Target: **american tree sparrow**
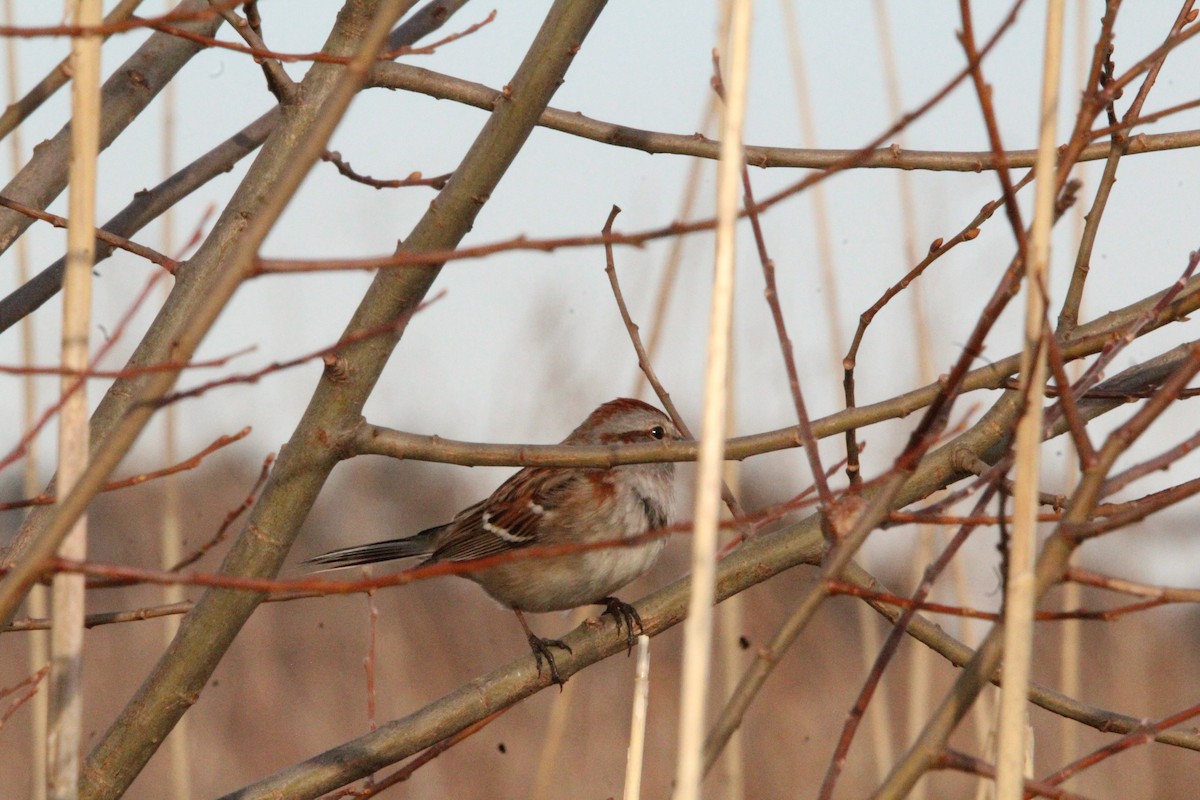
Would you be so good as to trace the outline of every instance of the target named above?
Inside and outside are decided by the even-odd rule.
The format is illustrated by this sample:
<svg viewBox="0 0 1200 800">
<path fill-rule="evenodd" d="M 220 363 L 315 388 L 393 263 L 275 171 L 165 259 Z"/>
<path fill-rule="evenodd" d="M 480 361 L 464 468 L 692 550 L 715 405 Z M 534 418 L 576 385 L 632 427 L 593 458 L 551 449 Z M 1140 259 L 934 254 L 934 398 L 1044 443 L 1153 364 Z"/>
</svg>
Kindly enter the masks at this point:
<svg viewBox="0 0 1200 800">
<path fill-rule="evenodd" d="M 534 546 L 590 543 L 635 537 L 670 524 L 674 518 L 674 463 L 662 462 L 599 468 L 524 468 L 505 481 L 486 499 L 459 512 L 450 522 L 407 537 L 334 550 L 310 559 L 308 563 L 338 568 L 426 555 L 421 564 L 478 559 Z M 620 629 L 624 622 L 631 647 L 635 640 L 634 625 L 643 628 L 636 610 L 612 595 L 644 572 L 656 561 L 665 544 L 661 537 L 637 545 L 600 548 L 549 557 L 519 559 L 464 573 L 496 600 L 516 613 L 533 651 L 540 674 L 543 657 L 548 663 L 552 681 L 562 684 L 550 647 L 571 650 L 563 641 L 534 636 L 522 612 L 550 612 L 594 604 L 605 605 Z M 657 409 L 636 399 L 620 398 L 601 405 L 561 443 L 566 444 L 622 444 L 683 438 L 671 420 Z"/>
</svg>

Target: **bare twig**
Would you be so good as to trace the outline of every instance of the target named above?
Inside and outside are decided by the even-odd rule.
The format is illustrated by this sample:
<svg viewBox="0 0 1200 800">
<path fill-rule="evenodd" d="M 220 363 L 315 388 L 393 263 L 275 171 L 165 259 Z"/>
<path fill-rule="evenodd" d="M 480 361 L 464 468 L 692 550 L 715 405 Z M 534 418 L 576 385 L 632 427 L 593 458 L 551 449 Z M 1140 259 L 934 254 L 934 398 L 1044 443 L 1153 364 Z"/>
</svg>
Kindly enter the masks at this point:
<svg viewBox="0 0 1200 800">
<path fill-rule="evenodd" d="M 184 557 L 176 563 L 170 566 L 169 571 L 178 572 L 197 562 L 209 551 L 225 539 L 228 531 L 234 522 L 247 510 L 252 506 L 268 477 L 276 455 L 272 453 L 265 458 L 258 477 L 253 487 L 241 504 L 228 512 L 213 536 L 192 553 Z"/>
<path fill-rule="evenodd" d="M 170 274 L 175 274 L 179 266 L 179 262 L 145 246 L 101 228 L 95 228 L 95 238 L 115 248 L 121 249 L 139 256 L 161 267 Z M 0 196 L 0 206 L 8 208 L 35 219 L 49 223 L 57 228 L 68 229 L 70 222 L 66 218 L 40 210 L 6 197 Z"/>
<path fill-rule="evenodd" d="M 827 482 L 801 388 L 791 339 L 788 334 L 779 299 L 774 264 L 767 251 L 765 239 L 755 204 L 748 168 L 743 164 L 740 171 L 745 203 L 766 285 L 764 295 L 771 312 L 784 363 L 794 407 L 798 418 L 798 427 L 804 450 L 818 495 L 822 512 L 827 514 L 833 503 L 833 497 Z M 722 82 L 718 57 L 714 51 L 713 62 L 713 86 L 719 97 L 725 99 L 724 86 Z"/>
<path fill-rule="evenodd" d="M 1194 705 L 1153 723 L 1148 723 L 1143 727 L 1130 732 L 1117 740 L 1090 753 L 1063 767 L 1040 782 L 1043 786 L 1054 786 L 1116 754 L 1153 741 L 1155 734 L 1173 727 L 1200 715 L 1200 705 Z"/>
<path fill-rule="evenodd" d="M 138 485 L 153 480 L 172 475 L 198 467 L 205 457 L 249 435 L 251 428 L 247 426 L 234 435 L 223 435 L 199 452 L 182 462 L 157 470 L 138 474 L 127 478 L 106 483 L 100 491 L 104 492 L 113 491 Z M 0 503 L 0 511 L 10 510 L 40 505 L 52 505 L 56 500 L 55 495 L 45 493 L 30 498 Z"/>
<path fill-rule="evenodd" d="M 666 411 L 683 436 L 691 439 L 693 436 L 682 415 L 674 404 L 669 393 L 659 380 L 651 362 L 649 354 L 641 341 L 638 325 L 633 321 L 618 280 L 611 243 L 606 243 L 606 271 L 619 311 L 637 357 L 639 367 Z M 728 485 L 722 480 L 721 489 L 721 496 L 735 521 L 744 517 L 745 513 L 736 497 Z M 613 206 L 607 219 L 603 231 L 607 234 L 620 211 L 619 207 Z"/>
<path fill-rule="evenodd" d="M 295 103 L 297 99 L 299 88 L 283 68 L 278 58 L 272 55 L 261 55 L 269 51 L 262 37 L 261 22 L 255 3 L 245 3 L 247 18 L 240 17 L 232 8 L 221 8 L 217 11 L 243 39 L 247 43 L 256 63 L 262 68 L 268 88 L 280 105 L 285 106 Z"/>
<path fill-rule="evenodd" d="M 50 665 L 47 664 L 15 685 L 0 690 L 0 699 L 13 695 L 16 695 L 0 716 L 0 728 L 2 728 L 12 716 L 18 710 L 37 693 L 41 682 L 50 671 Z"/>
<path fill-rule="evenodd" d="M 352 168 L 338 152 L 326 150 L 322 155 L 322 160 L 331 164 L 344 176 L 354 181 L 377 189 L 390 188 L 398 188 L 418 186 L 426 186 L 439 190 L 444 188 L 452 173 L 426 178 L 419 172 L 414 172 L 402 179 L 379 179 L 359 173 Z"/>
</svg>

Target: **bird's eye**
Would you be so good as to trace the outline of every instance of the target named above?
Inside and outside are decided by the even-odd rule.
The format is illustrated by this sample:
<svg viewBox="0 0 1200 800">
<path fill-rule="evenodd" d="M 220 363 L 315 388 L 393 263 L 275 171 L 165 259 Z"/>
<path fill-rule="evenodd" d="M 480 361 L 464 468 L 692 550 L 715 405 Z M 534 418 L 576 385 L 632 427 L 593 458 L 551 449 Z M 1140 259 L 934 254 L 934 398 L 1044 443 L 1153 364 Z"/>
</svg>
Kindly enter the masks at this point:
<svg viewBox="0 0 1200 800">
<path fill-rule="evenodd" d="M 661 425 L 656 425 L 650 429 L 649 433 L 654 439 L 659 440 L 663 439 L 665 435 L 665 430 Z"/>
</svg>

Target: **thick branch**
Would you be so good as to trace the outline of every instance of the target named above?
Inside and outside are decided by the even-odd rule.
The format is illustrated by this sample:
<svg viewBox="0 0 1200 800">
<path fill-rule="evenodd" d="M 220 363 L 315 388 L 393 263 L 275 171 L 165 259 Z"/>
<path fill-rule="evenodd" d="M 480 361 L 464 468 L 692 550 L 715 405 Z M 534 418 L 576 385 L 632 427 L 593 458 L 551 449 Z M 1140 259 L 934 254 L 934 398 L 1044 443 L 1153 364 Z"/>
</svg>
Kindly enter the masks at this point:
<svg viewBox="0 0 1200 800">
<path fill-rule="evenodd" d="M 878 149 L 864 158 L 855 150 L 812 149 L 747 145 L 745 151 L 747 165 L 764 168 L 798 168 L 825 169 L 853 159 L 855 168 L 884 168 L 915 170 L 977 172 L 996 169 L 996 157 L 992 151 L 928 151 L 906 150 L 893 146 Z M 541 126 L 601 143 L 638 150 L 652 154 L 676 154 L 716 160 L 721 142 L 698 134 L 677 134 L 646 130 L 587 117 L 577 112 L 548 107 L 538 122 Z M 403 63 L 377 64 L 372 73 L 373 85 L 383 88 L 406 90 L 489 110 L 502 93 L 486 86 Z M 1130 141 L 1127 155 L 1200 146 L 1200 129 L 1151 135 L 1141 134 Z M 1005 163 L 1011 168 L 1032 167 L 1036 157 L 1036 150 L 1005 151 Z M 1110 145 L 1105 141 L 1083 148 L 1078 161 L 1102 160 L 1108 156 Z"/>
</svg>

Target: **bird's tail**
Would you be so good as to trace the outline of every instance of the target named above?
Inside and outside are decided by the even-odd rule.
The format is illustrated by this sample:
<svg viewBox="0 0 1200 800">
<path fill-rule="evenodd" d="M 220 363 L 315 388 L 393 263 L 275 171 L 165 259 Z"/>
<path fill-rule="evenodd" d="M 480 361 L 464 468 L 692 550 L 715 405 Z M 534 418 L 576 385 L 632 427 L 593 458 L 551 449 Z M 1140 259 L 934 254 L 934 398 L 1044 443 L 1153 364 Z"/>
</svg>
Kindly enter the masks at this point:
<svg viewBox="0 0 1200 800">
<path fill-rule="evenodd" d="M 432 554 L 435 547 L 435 536 L 446 526 L 438 526 L 408 537 L 375 542 L 333 550 L 306 560 L 305 564 L 320 566 L 322 571 Z"/>
</svg>

